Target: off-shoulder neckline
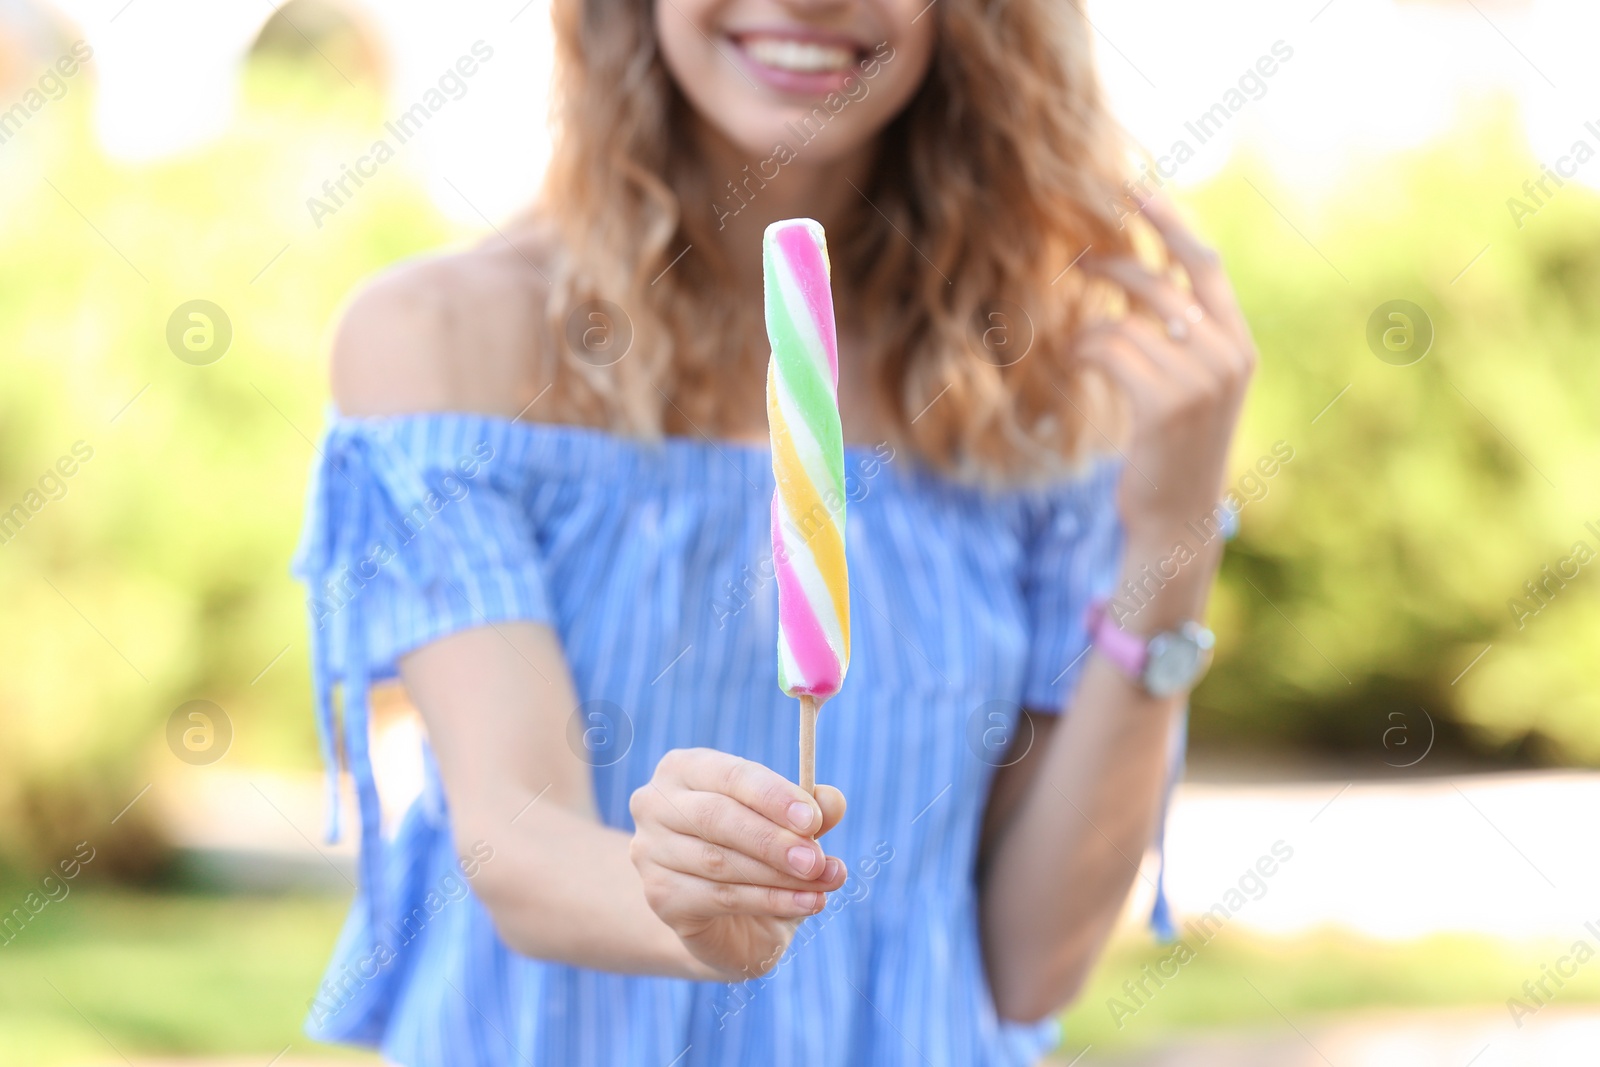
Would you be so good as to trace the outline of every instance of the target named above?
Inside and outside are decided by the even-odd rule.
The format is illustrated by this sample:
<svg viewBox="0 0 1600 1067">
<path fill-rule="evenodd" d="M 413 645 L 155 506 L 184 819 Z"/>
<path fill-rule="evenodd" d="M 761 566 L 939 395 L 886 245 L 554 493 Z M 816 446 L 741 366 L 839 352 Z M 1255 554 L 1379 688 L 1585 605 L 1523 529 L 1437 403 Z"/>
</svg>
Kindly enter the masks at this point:
<svg viewBox="0 0 1600 1067">
<path fill-rule="evenodd" d="M 543 453 L 580 475 L 624 478 L 663 463 L 713 487 L 738 483 L 755 486 L 771 477 L 771 452 L 768 444 L 672 434 L 655 439 L 633 437 L 579 424 L 542 422 L 479 412 L 446 409 L 378 415 L 347 415 L 328 405 L 327 433 L 390 429 L 430 436 L 428 428 L 467 427 L 482 428 L 530 459 Z M 845 444 L 844 453 L 847 467 L 871 473 L 881 465 L 893 467 L 907 484 L 936 483 L 953 492 L 962 490 L 990 498 L 1089 487 L 1120 466 L 1115 455 L 1090 456 L 1080 467 L 1041 481 L 994 485 L 971 483 L 938 473 L 887 441 L 875 445 Z"/>
<path fill-rule="evenodd" d="M 734 453 L 748 458 L 770 461 L 770 446 L 763 443 L 705 436 L 670 434 L 655 439 L 629 436 L 582 424 L 546 422 L 473 411 L 445 409 L 377 415 L 346 415 L 330 405 L 328 415 L 329 427 L 376 427 L 437 422 L 479 423 L 497 428 L 502 432 L 536 437 L 541 435 L 637 453 L 649 453 L 656 450 Z M 875 444 L 845 443 L 845 455 L 865 457 L 878 454 L 880 449 L 893 446 L 886 441 Z"/>
</svg>

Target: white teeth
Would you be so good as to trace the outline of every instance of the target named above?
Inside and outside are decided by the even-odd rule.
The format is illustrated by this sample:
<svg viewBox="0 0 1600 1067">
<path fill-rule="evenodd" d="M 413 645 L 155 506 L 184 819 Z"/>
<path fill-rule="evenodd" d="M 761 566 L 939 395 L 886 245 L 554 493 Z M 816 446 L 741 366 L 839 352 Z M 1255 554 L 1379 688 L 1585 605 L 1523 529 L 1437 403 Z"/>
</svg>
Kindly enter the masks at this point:
<svg viewBox="0 0 1600 1067">
<path fill-rule="evenodd" d="M 802 73 L 834 72 L 851 68 L 855 58 L 852 50 L 839 46 L 788 39 L 751 37 L 744 39 L 743 46 L 752 57 L 764 65 L 777 69 Z"/>
</svg>

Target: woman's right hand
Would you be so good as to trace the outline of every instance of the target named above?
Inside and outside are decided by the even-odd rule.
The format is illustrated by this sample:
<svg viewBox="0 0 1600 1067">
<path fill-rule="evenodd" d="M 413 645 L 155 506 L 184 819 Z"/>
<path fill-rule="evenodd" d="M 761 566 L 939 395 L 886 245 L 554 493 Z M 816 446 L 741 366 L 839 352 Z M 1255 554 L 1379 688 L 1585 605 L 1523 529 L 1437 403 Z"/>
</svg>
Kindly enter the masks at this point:
<svg viewBox="0 0 1600 1067">
<path fill-rule="evenodd" d="M 800 920 L 823 910 L 827 894 L 843 885 L 847 872 L 843 861 L 825 855 L 815 840 L 836 826 L 846 810 L 843 795 L 832 786 L 818 786 L 816 798 L 763 765 L 708 748 L 670 750 L 660 761 L 650 782 L 633 792 L 629 806 L 636 826 L 629 853 L 640 875 L 650 908 L 676 933 L 690 953 L 724 980 L 740 981 L 767 973 L 783 955 Z"/>
</svg>

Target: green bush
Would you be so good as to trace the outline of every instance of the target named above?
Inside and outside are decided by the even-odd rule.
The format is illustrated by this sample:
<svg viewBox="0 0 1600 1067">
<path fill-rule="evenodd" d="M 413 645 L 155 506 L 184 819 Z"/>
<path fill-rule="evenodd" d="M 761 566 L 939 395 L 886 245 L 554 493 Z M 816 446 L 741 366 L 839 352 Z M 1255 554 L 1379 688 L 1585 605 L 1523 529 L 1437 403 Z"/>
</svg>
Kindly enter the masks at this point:
<svg viewBox="0 0 1600 1067">
<path fill-rule="evenodd" d="M 1592 357 L 1600 263 L 1600 206 L 1592 193 L 1572 184 L 1518 231 L 1505 203 L 1538 168 L 1510 121 L 1493 119 L 1424 151 L 1390 160 L 1317 210 L 1276 185 L 1227 173 L 1196 198 L 1237 285 L 1263 357 L 1236 458 L 1241 469 L 1282 439 L 1296 454 L 1244 514 L 1242 537 L 1230 550 L 1217 607 L 1222 659 L 1196 700 L 1198 739 L 1334 746 L 1398 764 L 1410 757 L 1384 748 L 1384 730 L 1406 725 L 1419 753 L 1431 715 L 1443 741 L 1487 756 L 1592 763 L 1600 761 L 1600 668 L 1587 652 L 1600 634 L 1600 579 L 1586 567 L 1534 617 L 1516 617 L 1506 604 L 1581 539 L 1600 552 L 1600 486 L 1595 481 L 1600 437 L 1592 412 L 1600 371 Z M 1425 309 L 1436 329 L 1431 351 L 1415 365 L 1396 366 L 1376 358 L 1364 339 L 1369 314 L 1392 299 L 1408 299 Z"/>
<path fill-rule="evenodd" d="M 7 387 L 0 396 L 0 511 L 24 501 L 62 456 L 90 454 L 0 550 L 0 638 L 10 667 L 0 681 L 0 865 L 32 872 L 88 836 L 102 850 L 94 871 L 149 870 L 151 804 L 139 803 L 111 828 L 107 822 L 148 783 L 205 771 L 178 762 L 164 739 L 168 715 L 192 698 L 216 702 L 234 726 L 229 764 L 313 767 L 317 758 L 309 702 L 306 623 L 300 594 L 287 573 L 326 399 L 324 336 L 343 296 L 367 274 L 455 237 L 398 161 L 319 230 L 311 224 L 303 199 L 377 123 L 379 100 L 322 92 L 275 67 L 254 69 L 239 120 L 224 138 L 182 158 L 145 166 L 108 162 L 92 143 L 86 110 L 70 97 L 6 148 L 27 153 L 0 172 L 0 343 L 8 354 Z M 219 361 L 199 367 L 177 360 L 165 340 L 169 315 L 194 298 L 215 302 L 232 321 L 233 344 Z"/>
</svg>

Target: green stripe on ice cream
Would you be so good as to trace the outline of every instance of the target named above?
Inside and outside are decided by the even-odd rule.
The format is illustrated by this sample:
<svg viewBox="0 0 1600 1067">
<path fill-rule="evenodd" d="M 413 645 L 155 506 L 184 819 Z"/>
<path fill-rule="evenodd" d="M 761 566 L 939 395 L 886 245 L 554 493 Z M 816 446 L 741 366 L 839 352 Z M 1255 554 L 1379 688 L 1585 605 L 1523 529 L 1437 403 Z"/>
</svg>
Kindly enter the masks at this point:
<svg viewBox="0 0 1600 1067">
<path fill-rule="evenodd" d="M 767 330 L 780 386 L 784 389 L 793 409 L 798 411 L 821 451 L 834 491 L 844 495 L 842 432 L 836 401 L 836 361 L 830 366 L 826 344 L 803 289 L 806 281 L 796 278 L 780 251 L 774 248 L 775 235 L 769 227 L 764 246 Z"/>
<path fill-rule="evenodd" d="M 776 486 L 772 507 L 772 532 L 779 615 L 778 670 L 780 685 L 789 695 L 825 699 L 838 691 L 849 661 L 849 591 L 844 546 L 844 476 L 842 432 L 837 406 L 838 359 L 826 249 L 821 226 L 811 220 L 790 220 L 769 226 L 763 240 L 763 271 L 767 325 L 772 354 L 768 378 L 768 411 Z"/>
</svg>

